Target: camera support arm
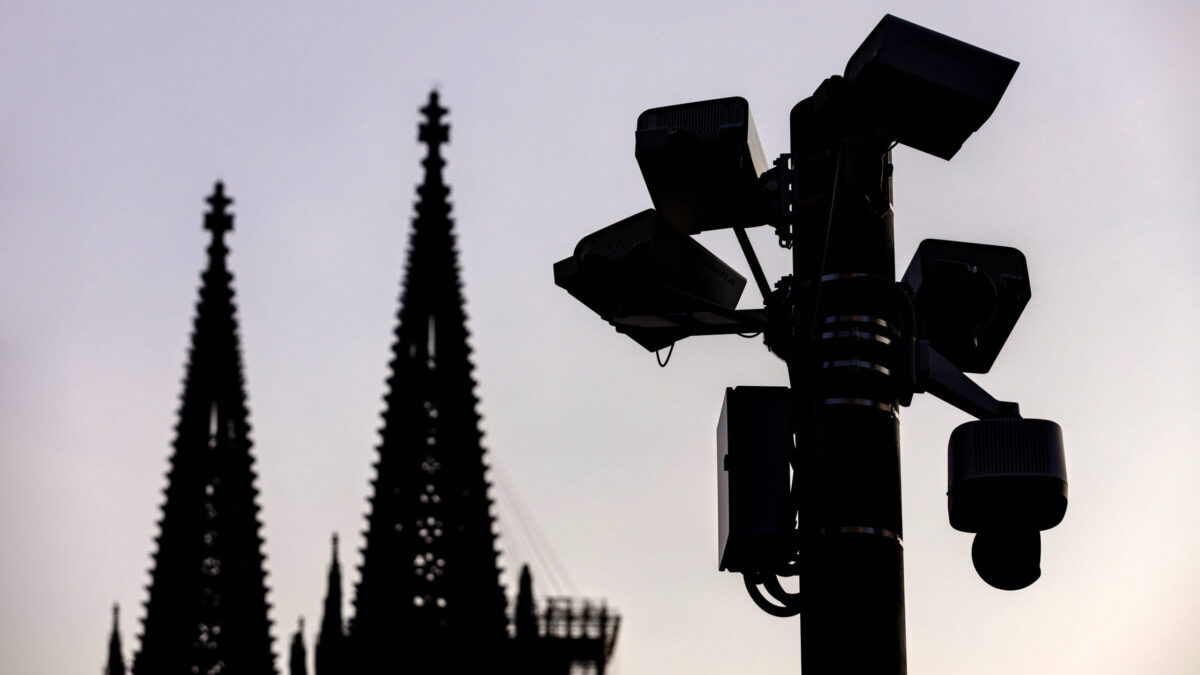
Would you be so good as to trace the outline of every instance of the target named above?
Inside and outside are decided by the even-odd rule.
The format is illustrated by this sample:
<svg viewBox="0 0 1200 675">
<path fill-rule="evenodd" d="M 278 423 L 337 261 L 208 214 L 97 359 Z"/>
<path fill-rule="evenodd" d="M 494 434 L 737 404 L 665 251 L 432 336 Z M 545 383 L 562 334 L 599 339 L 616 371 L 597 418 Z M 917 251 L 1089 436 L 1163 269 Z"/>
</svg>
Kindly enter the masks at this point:
<svg viewBox="0 0 1200 675">
<path fill-rule="evenodd" d="M 928 340 L 919 340 L 911 338 L 905 338 L 907 381 L 909 390 L 902 401 L 903 405 L 911 404 L 912 393 L 928 392 L 959 409 L 980 419 L 1005 418 L 1020 418 L 1019 407 L 1015 402 L 998 401 L 952 363 L 931 347 Z"/>
</svg>

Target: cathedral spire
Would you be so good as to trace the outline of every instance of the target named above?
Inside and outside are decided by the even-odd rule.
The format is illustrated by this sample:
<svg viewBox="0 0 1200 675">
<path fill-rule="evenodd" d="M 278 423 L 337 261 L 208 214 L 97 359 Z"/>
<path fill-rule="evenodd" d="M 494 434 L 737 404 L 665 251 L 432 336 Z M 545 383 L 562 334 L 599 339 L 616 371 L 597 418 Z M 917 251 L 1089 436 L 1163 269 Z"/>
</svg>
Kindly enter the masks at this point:
<svg viewBox="0 0 1200 675">
<path fill-rule="evenodd" d="M 133 663 L 133 675 L 233 672 L 276 673 L 271 643 L 259 519 L 235 306 L 224 235 L 233 228 L 233 216 L 227 211 L 231 202 L 219 181 L 207 201 L 211 208 L 204 218 L 205 228 L 212 232 L 208 264 L 202 279 L 168 479 L 140 647 Z"/>
<path fill-rule="evenodd" d="M 119 605 L 113 604 L 113 622 L 109 645 L 108 658 L 105 673 L 105 675 L 125 675 L 126 672 L 119 631 Z"/>
<path fill-rule="evenodd" d="M 518 593 L 515 604 L 514 620 L 515 636 L 517 640 L 529 640 L 538 638 L 538 624 L 536 603 L 533 595 L 532 578 L 529 566 L 525 563 L 522 567 L 519 579 Z"/>
<path fill-rule="evenodd" d="M 307 658 L 306 651 L 303 639 L 304 627 L 304 619 L 300 616 L 297 630 L 294 634 L 291 644 L 289 666 L 289 675 L 307 675 L 307 667 L 306 662 Z"/>
<path fill-rule="evenodd" d="M 448 111 L 440 105 L 438 92 L 434 89 L 430 94 L 429 102 L 420 110 L 426 117 L 426 121 L 419 125 L 418 140 L 427 144 L 429 152 L 428 158 L 437 158 L 440 168 L 442 160 L 440 153 L 441 145 L 449 141 L 449 126 L 441 121 Z M 428 160 L 425 165 L 428 170 L 429 166 Z M 437 177 L 440 181 L 440 170 Z"/>
<path fill-rule="evenodd" d="M 428 146 L 423 183 L 419 187 L 388 387 L 359 584 L 356 589 L 350 639 L 362 674 L 408 666 L 411 672 L 472 672 L 485 664 L 494 671 L 507 636 L 506 604 L 498 564 L 470 354 L 448 190 L 443 180 L 441 148 L 450 136 L 437 92 L 431 92 L 418 138 Z"/>
<path fill-rule="evenodd" d="M 341 572 L 338 557 L 338 536 L 335 532 L 332 537 L 332 553 L 328 576 L 328 582 L 321 627 L 315 645 L 315 675 L 337 675 L 346 669 L 344 645 L 345 641 L 344 624 L 342 616 L 342 589 Z"/>
<path fill-rule="evenodd" d="M 214 193 L 204 200 L 210 205 L 211 209 L 205 216 L 205 228 L 213 232 L 214 240 L 222 240 L 225 233 L 233 229 L 233 216 L 226 209 L 234 202 L 225 195 L 223 182 L 219 181 L 214 185 Z"/>
</svg>

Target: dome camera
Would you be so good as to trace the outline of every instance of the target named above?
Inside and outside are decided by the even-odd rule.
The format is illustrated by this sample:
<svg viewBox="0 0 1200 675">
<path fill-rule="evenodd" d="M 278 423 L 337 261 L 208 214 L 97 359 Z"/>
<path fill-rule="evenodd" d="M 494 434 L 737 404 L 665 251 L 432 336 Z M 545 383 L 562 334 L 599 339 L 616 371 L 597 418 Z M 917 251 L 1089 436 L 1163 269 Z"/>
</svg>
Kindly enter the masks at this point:
<svg viewBox="0 0 1200 675">
<path fill-rule="evenodd" d="M 1016 590 L 1027 587 L 1040 577 L 1040 531 L 1055 527 L 1064 517 L 1067 504 L 1067 481 L 1061 428 L 1055 422 L 1033 419 L 1003 418 L 967 422 L 954 430 L 949 443 L 949 476 L 948 507 L 951 526 L 961 531 L 977 533 L 972 548 L 972 559 L 980 577 L 994 587 L 1005 590 Z"/>
<path fill-rule="evenodd" d="M 972 560 L 977 573 L 986 583 L 1000 590 L 1018 590 L 1028 587 L 1040 577 L 1040 557 L 1041 549 L 1040 534 L 1037 530 L 986 531 L 976 534 L 972 547 Z"/>
</svg>

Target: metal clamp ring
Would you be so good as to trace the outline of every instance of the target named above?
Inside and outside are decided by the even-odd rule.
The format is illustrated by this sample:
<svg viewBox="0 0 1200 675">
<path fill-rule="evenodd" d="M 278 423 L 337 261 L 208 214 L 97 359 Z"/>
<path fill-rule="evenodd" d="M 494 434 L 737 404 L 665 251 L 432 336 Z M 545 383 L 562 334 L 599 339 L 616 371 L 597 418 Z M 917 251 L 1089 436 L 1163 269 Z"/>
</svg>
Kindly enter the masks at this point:
<svg viewBox="0 0 1200 675">
<path fill-rule="evenodd" d="M 821 535 L 838 534 L 867 534 L 881 536 L 885 538 L 892 539 L 902 546 L 903 544 L 902 538 L 896 533 L 883 528 L 856 526 L 844 526 L 831 531 L 822 527 L 819 531 Z"/>
</svg>

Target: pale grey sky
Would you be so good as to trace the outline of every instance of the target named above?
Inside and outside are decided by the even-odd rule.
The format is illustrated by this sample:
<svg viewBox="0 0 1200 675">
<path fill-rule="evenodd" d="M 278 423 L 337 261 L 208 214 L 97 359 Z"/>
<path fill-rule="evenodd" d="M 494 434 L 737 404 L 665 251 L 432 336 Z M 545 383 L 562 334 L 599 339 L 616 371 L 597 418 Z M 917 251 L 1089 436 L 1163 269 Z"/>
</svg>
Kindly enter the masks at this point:
<svg viewBox="0 0 1200 675">
<path fill-rule="evenodd" d="M 200 270 L 204 262 L 203 200 L 219 177 L 236 201 L 232 252 L 279 654 L 302 613 L 316 627 L 331 531 L 343 534 L 342 561 L 356 564 L 419 162 L 415 112 L 435 84 L 452 113 L 447 155 L 489 457 L 520 492 L 582 594 L 606 598 L 624 614 L 616 673 L 799 671 L 799 621 L 771 618 L 752 606 L 738 577 L 716 571 L 715 426 L 725 386 L 785 383 L 784 367 L 757 342 L 733 337 L 681 341 L 667 369 L 553 285 L 551 268 L 583 235 L 651 205 L 632 154 L 634 121 L 644 108 L 721 96 L 747 97 L 769 156 L 787 150 L 787 112 L 844 62 L 886 11 L 1022 62 L 994 116 L 949 163 L 902 148 L 895 153 L 896 252 L 901 271 L 921 239 L 936 237 L 1016 246 L 1028 256 L 1034 296 L 991 374 L 978 379 L 999 398 L 1019 400 L 1026 415 L 1057 420 L 1066 437 L 1072 500 L 1064 523 L 1043 536 L 1043 578 L 1027 590 L 1009 594 L 986 587 L 970 567 L 970 536 L 951 530 L 944 509 L 947 435 L 965 416 L 926 396 L 902 412 L 909 667 L 912 673 L 1194 673 L 1200 666 L 1200 561 L 1198 409 L 1200 146 L 1195 3 L 729 2 L 295 3 L 70 3 L 11 0 L 0 11 L 0 506 L 0 672 L 35 675 L 95 672 L 103 666 L 111 602 L 120 601 L 127 657 L 135 648 Z M 520 534 L 505 493 L 497 489 L 507 579 L 534 553 Z M 771 278 L 787 265 L 766 231 L 753 234 Z M 730 232 L 701 237 L 714 252 L 744 268 Z M 538 567 L 539 591 L 555 590 Z"/>
</svg>

